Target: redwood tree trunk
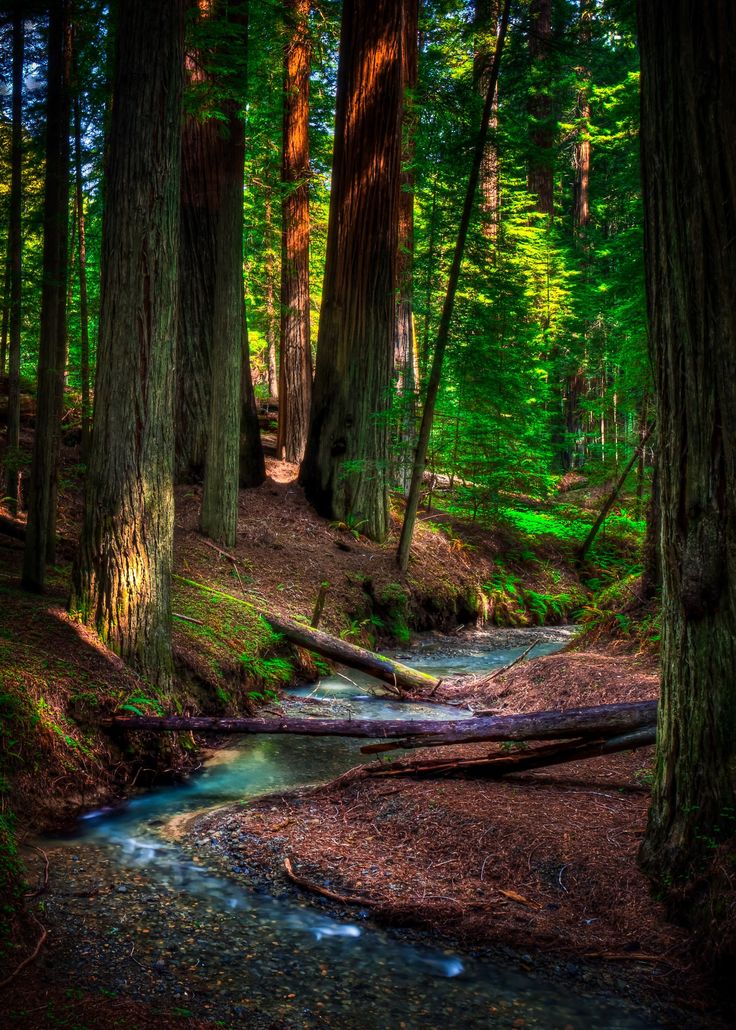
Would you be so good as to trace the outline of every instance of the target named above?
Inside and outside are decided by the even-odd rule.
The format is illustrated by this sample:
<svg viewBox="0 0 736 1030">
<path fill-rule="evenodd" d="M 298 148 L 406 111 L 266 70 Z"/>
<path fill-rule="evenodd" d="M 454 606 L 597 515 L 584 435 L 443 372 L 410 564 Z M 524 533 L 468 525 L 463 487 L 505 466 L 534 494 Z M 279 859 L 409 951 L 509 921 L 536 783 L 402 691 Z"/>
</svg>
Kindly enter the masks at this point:
<svg viewBox="0 0 736 1030">
<path fill-rule="evenodd" d="M 109 144 L 108 181 L 103 230 L 99 352 L 94 419 L 82 537 L 73 579 L 72 608 L 99 631 L 104 640 L 160 689 L 171 682 L 170 588 L 173 536 L 173 382 L 179 219 L 180 129 L 182 92 L 184 0 L 129 0 L 118 8 L 117 53 Z"/>
<path fill-rule="evenodd" d="M 288 0 L 286 5 L 287 29 L 291 32 L 284 53 L 284 95 L 282 189 L 281 337 L 279 383 L 279 414 L 277 456 L 292 462 L 301 462 L 306 444 L 312 388 L 312 365 L 310 333 L 309 251 L 310 229 L 309 200 L 309 79 L 311 52 L 308 23 L 310 0 Z"/>
<path fill-rule="evenodd" d="M 702 873 L 720 838 L 734 833 L 733 763 L 736 756 L 736 340 L 736 207 L 733 202 L 736 179 L 736 10 L 730 0 L 717 0 L 705 5 L 689 0 L 650 0 L 638 3 L 642 70 L 641 133 L 647 289 L 651 347 L 657 395 L 663 591 L 662 674 L 656 778 L 642 858 L 652 877 L 668 888 Z M 706 891 L 699 890 L 697 904 L 704 910 Z"/>
<path fill-rule="evenodd" d="M 68 0 L 56 0 L 51 4 L 49 26 L 43 266 L 35 428 L 22 582 L 23 588 L 41 592 L 44 587 L 47 557 L 53 561 L 55 523 L 56 483 L 59 443 L 59 424 L 62 412 L 64 372 L 66 353 L 66 316 L 68 261 L 69 121 L 69 53 L 68 49 L 69 13 Z"/>
<path fill-rule="evenodd" d="M 81 392 L 81 460 L 86 463 L 89 451 L 91 414 L 90 371 L 89 322 L 86 263 L 86 223 L 84 207 L 81 131 L 81 115 L 79 94 L 74 99 L 75 172 L 76 184 L 75 201 L 78 232 L 78 266 L 80 306 L 79 310 L 80 324 L 80 370 Z"/>
<path fill-rule="evenodd" d="M 489 137 L 485 146 L 480 170 L 479 193 L 482 231 L 486 239 L 494 245 L 498 239 L 500 202 L 499 156 L 495 135 L 498 127 L 498 88 L 496 85 L 489 127 Z M 500 0 L 475 0 L 475 26 L 479 35 L 476 53 L 476 67 L 479 91 L 482 98 L 486 96 L 489 76 L 495 50 L 498 28 Z M 495 250 L 490 256 L 495 259 Z"/>
<path fill-rule="evenodd" d="M 22 300 L 22 243 L 21 226 L 22 204 L 22 103 L 24 40 L 23 6 L 18 0 L 13 11 L 12 112 L 11 178 L 9 228 L 10 294 L 9 327 L 7 440 L 5 477 L 5 494 L 10 511 L 16 514 L 20 501 L 18 465 L 19 459 L 20 425 L 21 304 Z"/>
<path fill-rule="evenodd" d="M 372 538 L 381 541 L 388 531 L 388 409 L 393 361 L 401 144 L 402 75 L 401 70 L 402 4 L 395 0 L 346 0 L 343 11 L 337 90 L 335 141 L 326 264 L 318 342 L 317 365 L 307 447 L 300 477 L 308 497 L 319 513 L 329 518 L 350 519 Z"/>
<path fill-rule="evenodd" d="M 210 412 L 200 526 L 202 533 L 229 547 L 235 544 L 238 508 L 242 339 L 241 335 L 244 310 L 243 263 L 243 200 L 245 145 L 244 125 L 234 102 L 228 101 L 226 107 L 228 116 L 224 133 L 218 142 L 218 178 L 219 208 L 215 227 L 216 243 L 215 285 L 213 300 L 211 365 Z"/>
</svg>

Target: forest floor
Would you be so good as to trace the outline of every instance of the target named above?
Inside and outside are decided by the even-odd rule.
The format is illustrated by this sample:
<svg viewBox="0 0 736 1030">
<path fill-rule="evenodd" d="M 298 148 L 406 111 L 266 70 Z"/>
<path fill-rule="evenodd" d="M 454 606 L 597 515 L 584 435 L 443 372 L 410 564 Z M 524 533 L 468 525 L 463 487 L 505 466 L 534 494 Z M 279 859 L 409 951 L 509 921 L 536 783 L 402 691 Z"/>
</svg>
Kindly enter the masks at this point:
<svg viewBox="0 0 736 1030">
<path fill-rule="evenodd" d="M 711 1004 L 704 977 L 695 971 L 684 933 L 668 924 L 635 864 L 646 817 L 651 753 L 642 751 L 492 781 L 355 780 L 280 797 L 275 813 L 272 799 L 203 816 L 187 825 L 185 846 L 199 848 L 216 835 L 213 862 L 244 852 L 275 892 L 294 890 L 283 875 L 285 857 L 304 878 L 365 900 L 378 920 L 442 934 L 466 947 L 504 947 L 523 965 L 545 963 L 554 976 L 656 1001 L 664 1014 L 667 1000 L 689 1005 L 692 1017 Z M 202 598 L 194 583 L 201 583 L 282 614 L 309 618 L 321 584 L 329 582 L 322 627 L 367 645 L 379 640 L 406 643 L 413 630 L 468 632 L 485 618 L 504 625 L 564 621 L 589 598 L 567 544 L 552 536 L 531 539 L 505 523 L 492 531 L 436 511 L 421 516 L 408 577 L 398 575 L 394 557 L 398 516 L 388 545 L 369 542 L 356 527 L 323 521 L 307 506 L 291 465 L 269 460 L 267 482 L 241 495 L 238 545 L 230 556 L 207 543 L 197 532 L 199 487 L 181 487 L 177 491 L 175 612 L 175 649 L 178 703 L 185 713 L 225 714 L 253 709 L 282 683 L 319 671 L 306 654 L 286 651 L 237 603 Z M 18 586 L 23 545 L 0 533 L 0 732 L 3 756 L 0 785 L 0 835 L 8 839 L 12 865 L 12 837 L 67 825 L 80 810 L 117 800 L 158 777 L 185 773 L 201 760 L 194 742 L 138 736 L 126 749 L 94 728 L 95 716 L 129 707 L 154 712 L 162 702 L 65 609 L 82 506 L 76 450 L 64 447 L 59 557 L 44 597 L 25 596 Z M 656 697 L 657 678 L 653 659 L 602 637 L 592 646 L 520 665 L 472 695 L 446 684 L 437 699 L 512 712 Z M 203 1026 L 211 1023 L 142 1006 L 140 999 L 110 998 L 54 978 L 55 949 L 63 946 L 63 927 L 56 927 L 34 961 L 11 983 L 7 1006 L 38 998 L 38 1013 L 22 1026 Z M 28 954 L 39 932 L 27 917 L 4 943 L 0 979 Z"/>
</svg>

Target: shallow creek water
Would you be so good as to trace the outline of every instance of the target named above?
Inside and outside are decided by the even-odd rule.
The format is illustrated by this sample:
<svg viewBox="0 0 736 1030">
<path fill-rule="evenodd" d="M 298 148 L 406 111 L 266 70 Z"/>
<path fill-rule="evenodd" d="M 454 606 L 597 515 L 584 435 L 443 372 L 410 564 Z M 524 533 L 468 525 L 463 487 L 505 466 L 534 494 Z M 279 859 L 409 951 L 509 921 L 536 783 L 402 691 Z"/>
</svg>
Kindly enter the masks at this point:
<svg viewBox="0 0 736 1030">
<path fill-rule="evenodd" d="M 336 919 L 336 908 L 308 901 L 290 889 L 275 894 L 243 864 L 233 864 L 229 875 L 208 867 L 206 855 L 194 855 L 166 838 L 165 826 L 173 816 L 246 799 L 276 790 L 327 780 L 358 763 L 360 741 L 286 736 L 235 738 L 232 746 L 184 784 L 145 793 L 116 811 L 88 813 L 75 836 L 52 843 L 59 887 L 49 898 L 49 913 L 66 937 L 67 963 L 73 959 L 75 978 L 118 994 L 168 1005 L 233 1027 L 466 1028 L 526 1026 L 536 1028 L 639 1028 L 657 1025 L 621 1000 L 587 996 L 583 982 L 579 994 L 562 984 L 475 956 L 448 950 L 419 935 L 408 936 L 372 927 L 368 912 L 350 912 Z M 441 674 L 486 670 L 506 664 L 543 633 L 535 654 L 556 651 L 567 639 L 566 631 L 515 630 L 473 634 L 469 640 L 431 638 L 401 656 L 414 665 Z M 463 709 L 403 704 L 386 697 L 373 679 L 349 672 L 293 693 L 314 696 L 315 713 L 377 718 L 459 718 Z"/>
</svg>

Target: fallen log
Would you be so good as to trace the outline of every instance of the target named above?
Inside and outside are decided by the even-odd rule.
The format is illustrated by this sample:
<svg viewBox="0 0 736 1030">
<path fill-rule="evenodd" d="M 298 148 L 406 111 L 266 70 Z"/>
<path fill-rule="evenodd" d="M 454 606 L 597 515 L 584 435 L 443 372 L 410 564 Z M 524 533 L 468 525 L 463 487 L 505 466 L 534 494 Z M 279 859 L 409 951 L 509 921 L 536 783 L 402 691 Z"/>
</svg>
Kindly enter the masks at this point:
<svg viewBox="0 0 736 1030">
<path fill-rule="evenodd" d="M 25 541 L 26 533 L 26 529 L 25 524 L 13 519 L 0 515 L 0 532 L 13 538 L 18 540 Z"/>
<path fill-rule="evenodd" d="M 433 690 L 439 686 L 439 679 L 404 665 L 391 659 L 327 634 L 322 631 L 283 616 L 277 616 L 243 599 L 192 580 L 177 576 L 173 577 L 187 585 L 221 597 L 244 606 L 262 617 L 274 630 L 290 642 L 339 663 L 369 674 L 394 687 L 404 691 Z"/>
<path fill-rule="evenodd" d="M 656 740 L 656 726 L 651 725 L 620 736 L 594 740 L 577 740 L 561 745 L 546 746 L 509 755 L 496 755 L 468 758 L 423 759 L 393 763 L 389 766 L 365 768 L 365 777 L 412 776 L 484 776 L 490 778 L 597 757 L 626 750 L 633 750 L 654 744 Z"/>
<path fill-rule="evenodd" d="M 604 737 L 652 725 L 656 718 L 656 701 L 642 702 L 502 716 L 471 718 L 456 721 L 289 718 L 279 719 L 184 716 L 114 716 L 99 721 L 98 725 L 118 730 L 175 731 L 194 731 L 232 734 L 294 734 L 314 736 L 335 736 L 378 739 L 405 738 L 408 723 L 412 731 L 410 747 L 425 745 L 412 743 L 418 740 L 451 744 L 486 741 L 561 739 L 575 737 Z"/>
</svg>

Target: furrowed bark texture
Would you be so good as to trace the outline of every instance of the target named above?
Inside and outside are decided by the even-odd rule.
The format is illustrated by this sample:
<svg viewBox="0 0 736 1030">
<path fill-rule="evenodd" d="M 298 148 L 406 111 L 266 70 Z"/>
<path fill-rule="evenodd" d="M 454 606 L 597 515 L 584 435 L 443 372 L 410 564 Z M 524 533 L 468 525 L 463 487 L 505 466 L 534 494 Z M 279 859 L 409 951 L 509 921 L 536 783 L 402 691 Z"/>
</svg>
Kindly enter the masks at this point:
<svg viewBox="0 0 736 1030">
<path fill-rule="evenodd" d="M 736 7 L 728 0 L 703 5 L 692 0 L 649 0 L 638 5 L 642 69 L 641 132 L 648 312 L 657 395 L 663 591 L 662 674 L 656 778 L 642 858 L 654 879 L 672 885 L 695 874 L 721 834 L 734 832 L 733 764 L 736 751 L 736 326 Z"/>
<path fill-rule="evenodd" d="M 219 180 L 218 173 L 220 122 L 212 118 L 201 120 L 192 114 L 185 118 L 182 139 L 181 206 L 179 257 L 180 286 L 176 360 L 176 477 L 179 482 L 201 481 L 203 477 L 209 424 L 211 379 L 212 319 L 217 261 L 217 247 L 214 229 L 220 200 L 216 185 Z"/>
<path fill-rule="evenodd" d="M 22 238 L 21 234 L 22 196 L 22 101 L 24 42 L 24 26 L 22 6 L 19 1 L 13 11 L 13 45 L 12 76 L 13 80 L 11 154 L 11 180 L 9 226 L 10 296 L 9 327 L 7 444 L 4 493 L 11 513 L 16 514 L 19 503 L 19 478 L 17 465 L 20 434 L 20 377 L 22 278 Z"/>
<path fill-rule="evenodd" d="M 291 34 L 284 53 L 284 95 L 282 181 L 283 192 L 282 211 L 281 315 L 281 336 L 279 382 L 279 413 L 277 455 L 291 462 L 301 462 L 306 444 L 312 388 L 312 363 L 310 335 L 309 256 L 310 225 L 309 202 L 309 79 L 311 52 L 308 23 L 310 0 L 288 0 L 286 7 L 287 29 Z"/>
<path fill-rule="evenodd" d="M 68 254 L 69 134 L 69 52 L 66 48 L 69 25 L 69 0 L 56 0 L 50 5 L 44 213 L 43 272 L 37 381 L 36 421 L 31 469 L 27 528 L 22 577 L 24 589 L 41 592 L 44 587 L 47 558 L 53 561 L 55 528 L 56 484 L 59 443 L 59 427 L 63 403 L 63 382 L 66 353 L 66 321 Z"/>
<path fill-rule="evenodd" d="M 373 539 L 382 540 L 388 531 L 388 419 L 393 359 L 400 170 L 402 86 L 401 73 L 402 5 L 397 0 L 348 0 L 344 3 L 338 75 L 335 141 L 326 263 L 318 344 L 316 373 L 307 447 L 300 477 L 308 498 L 321 515 L 341 519 L 352 518 Z"/>
<path fill-rule="evenodd" d="M 120 6 L 103 238 L 99 353 L 95 408 L 83 530 L 73 580 L 72 608 L 97 629 L 105 641 L 153 683 L 166 689 L 171 681 L 170 588 L 173 535 L 173 383 L 179 214 L 180 132 L 183 58 L 183 0 L 130 0 Z"/>
<path fill-rule="evenodd" d="M 81 421 L 81 443 L 80 452 L 83 463 L 88 459 L 92 409 L 91 405 L 90 384 L 89 313 L 88 308 L 86 262 L 86 223 L 83 186 L 80 102 L 78 92 L 74 99 L 73 107 L 74 115 L 75 158 L 75 195 L 76 217 L 78 229 L 78 252 L 80 339 Z"/>
<path fill-rule="evenodd" d="M 210 417 L 200 526 L 204 534 L 227 546 L 235 544 L 238 514 L 242 329 L 244 321 L 244 300 L 242 267 L 244 162 L 245 158 L 245 139 L 243 122 L 231 101 L 227 103 L 229 114 L 224 135 L 220 142 L 218 168 L 220 201 L 216 227 L 217 246 L 212 321 L 212 343 Z"/>
</svg>

